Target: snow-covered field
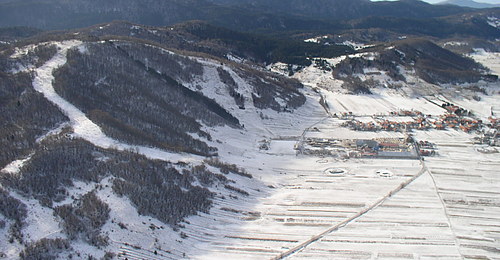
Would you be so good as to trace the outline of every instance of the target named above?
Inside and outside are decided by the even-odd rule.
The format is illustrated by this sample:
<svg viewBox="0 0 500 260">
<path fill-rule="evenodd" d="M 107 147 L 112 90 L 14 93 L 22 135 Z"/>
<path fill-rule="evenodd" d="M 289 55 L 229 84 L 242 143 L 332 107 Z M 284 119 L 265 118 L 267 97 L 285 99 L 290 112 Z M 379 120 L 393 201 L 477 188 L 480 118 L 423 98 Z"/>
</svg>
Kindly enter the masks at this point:
<svg viewBox="0 0 500 260">
<path fill-rule="evenodd" d="M 484 154 L 477 151 L 480 147 L 470 142 L 474 135 L 453 130 L 416 132 L 416 140 L 427 140 L 437 144 L 438 156 L 419 160 L 375 159 L 356 159 L 342 160 L 337 158 L 297 155 L 293 149 L 295 143 L 304 137 L 351 138 L 365 139 L 378 137 L 403 138 L 403 133 L 376 132 L 357 132 L 340 127 L 340 119 L 331 118 L 329 114 L 352 112 L 353 116 L 387 115 L 391 112 L 414 109 L 430 115 L 442 115 L 444 110 L 426 98 L 415 98 L 384 91 L 374 95 L 348 95 L 337 92 L 338 84 L 327 75 L 311 72 L 296 76 L 308 85 L 303 91 L 307 98 L 306 104 L 292 113 L 280 113 L 269 110 L 261 111 L 249 104 L 245 110 L 228 108 L 245 126 L 244 130 L 225 127 L 206 128 L 215 140 L 210 145 L 217 146 L 222 161 L 235 163 L 253 175 L 252 179 L 230 174 L 235 186 L 249 192 L 247 196 L 223 189 L 213 188 L 218 194 L 210 214 L 201 213 L 186 219 L 181 230 L 185 237 L 153 218 L 139 215 L 130 202 L 115 195 L 109 185 L 98 192 L 98 196 L 111 207 L 110 220 L 103 229 L 112 241 L 105 251 L 125 254 L 120 259 L 171 259 L 187 258 L 200 259 L 269 259 L 282 257 L 316 259 L 500 259 L 500 156 L 496 154 Z M 56 94 L 52 86 L 52 71 L 66 62 L 66 50 L 82 45 L 79 41 L 58 43 L 60 49 L 57 55 L 35 71 L 34 88 L 59 107 L 70 119 L 75 135 L 104 148 L 134 149 L 151 158 L 173 161 L 188 160 L 199 161 L 197 157 L 171 153 L 145 147 L 133 147 L 109 138 L 77 108 Z M 46 233 L 51 236 L 63 236 L 50 213 L 35 202 L 30 201 L 29 224 L 25 231 L 29 240 L 39 239 Z M 203 81 L 194 83 L 202 86 L 204 94 L 224 104 L 233 100 L 215 85 L 217 61 L 204 61 L 205 75 Z M 481 101 L 449 97 L 450 100 L 484 117 L 497 108 L 500 99 L 498 95 L 483 96 Z M 250 87 L 228 67 L 224 67 L 233 77 L 245 95 L 249 95 Z M 69 194 L 77 196 L 93 188 L 83 183 L 77 183 Z M 0 251 L 9 253 L 12 258 L 20 248 L 0 241 Z M 73 246 L 82 251 L 93 250 L 82 242 L 75 242 Z M 14 171 L 22 165 L 22 161 L 14 161 L 5 171 Z M 330 107 L 328 113 L 319 103 L 321 95 Z M 263 140 L 269 140 L 269 150 L 258 149 Z M 391 172 L 390 177 L 379 176 L 378 171 Z M 319 86 L 325 82 L 332 85 L 332 90 Z M 342 169 L 344 174 L 333 174 L 332 169 Z M 312 127 L 318 128 L 319 132 L 305 131 Z M 318 93 L 310 87 L 321 87 Z M 124 224 L 127 228 L 119 228 L 118 223 Z"/>
<path fill-rule="evenodd" d="M 453 130 L 443 131 L 416 132 L 417 140 L 428 140 L 437 144 L 439 156 L 426 159 L 425 166 L 419 160 L 355 159 L 344 161 L 333 158 L 296 155 L 290 150 L 306 128 L 317 127 L 320 132 L 306 132 L 309 137 L 352 138 L 403 137 L 403 133 L 380 133 L 357 132 L 341 128 L 339 120 L 330 118 L 324 109 L 318 105 L 319 94 L 307 89 L 308 103 L 292 115 L 268 112 L 264 114 L 270 119 L 261 121 L 252 116 L 253 111 L 246 111 L 243 117 L 248 132 L 237 133 L 221 130 L 213 131 L 226 141 L 219 147 L 223 160 L 235 162 L 249 170 L 263 187 L 253 202 L 246 204 L 236 202 L 221 204 L 238 211 L 230 213 L 213 210 L 211 217 L 223 219 L 223 225 L 214 223 L 204 227 L 208 237 L 214 237 L 194 246 L 194 259 L 266 259 L 280 257 L 318 259 L 494 259 L 499 257 L 498 198 L 500 157 L 496 154 L 489 155 L 478 153 L 471 141 L 474 135 Z M 355 115 L 389 114 L 394 111 L 414 109 L 433 116 L 442 115 L 446 111 L 434 103 L 437 99 L 415 98 L 383 92 L 377 95 L 357 96 L 337 93 L 335 86 L 329 90 L 322 89 L 321 93 L 328 103 L 331 113 L 351 112 Z M 485 107 L 498 103 L 499 95 L 483 96 L 481 102 L 455 98 L 451 100 L 481 116 L 486 116 Z M 329 75 L 314 71 L 297 76 L 313 87 L 332 79 Z M 258 151 L 259 141 L 264 139 L 271 140 L 269 150 Z M 376 175 L 378 170 L 387 170 L 395 175 L 387 178 Z M 328 169 L 343 169 L 347 173 L 335 176 Z"/>
<path fill-rule="evenodd" d="M 296 155 L 291 150 L 295 141 L 300 139 L 303 129 L 315 126 L 320 132 L 307 132 L 307 136 L 316 137 L 348 138 L 403 137 L 403 133 L 381 133 L 357 132 L 339 127 L 339 120 L 328 118 L 325 110 L 316 103 L 319 98 L 313 91 L 306 93 L 311 97 L 305 107 L 296 111 L 293 115 L 265 113 L 271 119 L 261 122 L 247 115 L 244 125 L 255 126 L 247 129 L 247 133 L 218 132 L 227 142 L 220 147 L 223 160 L 235 162 L 249 170 L 265 187 L 254 202 L 246 205 L 252 207 L 242 209 L 240 203 L 223 205 L 242 211 L 225 217 L 223 226 L 209 226 L 209 237 L 215 237 L 196 247 L 200 251 L 192 257 L 200 259 L 268 259 L 290 254 L 288 258 L 331 259 L 457 259 L 467 258 L 498 257 L 498 209 L 496 188 L 500 187 L 497 177 L 500 158 L 496 155 L 479 154 L 471 145 L 473 135 L 455 131 L 434 131 L 416 133 L 418 140 L 427 140 L 437 143 L 440 156 L 426 160 L 426 169 L 419 160 L 353 159 L 345 161 L 330 158 Z M 331 93 L 324 93 L 328 100 L 337 100 L 347 107 L 339 111 L 330 105 L 332 112 L 351 112 L 355 115 L 386 114 L 392 111 L 416 109 L 428 114 L 441 115 L 445 110 L 425 99 L 415 99 L 399 96 L 359 96 Z M 258 142 L 263 139 L 270 139 L 270 150 L 258 151 Z M 463 200 L 451 201 L 449 197 L 467 198 L 470 187 L 475 203 L 469 204 Z M 345 169 L 346 174 L 335 176 L 326 170 L 334 168 Z M 381 169 L 394 173 L 392 177 L 384 178 L 375 173 Z M 331 232 L 324 232 L 355 217 L 353 221 Z M 451 164 L 456 160 L 461 160 L 463 155 L 469 157 L 456 165 Z M 408 186 L 396 193 L 400 186 L 411 180 Z M 480 200 L 487 204 L 483 208 L 477 209 Z M 471 169 L 470 175 L 464 174 L 462 169 Z M 440 175 L 439 170 L 447 169 L 446 175 Z M 446 187 L 454 187 L 450 194 Z M 378 206 L 366 212 L 373 204 Z M 462 213 L 454 214 L 458 207 Z M 449 174 L 454 176 L 449 184 Z M 478 103 L 478 107 L 490 102 Z M 483 195 L 480 186 L 486 189 Z M 214 211 L 212 216 L 217 217 L 218 213 Z"/>
<path fill-rule="evenodd" d="M 366 160 L 359 160 L 344 162 L 332 159 L 303 156 L 297 156 L 293 153 L 286 152 L 286 148 L 293 149 L 293 142 L 286 140 L 273 140 L 269 151 L 259 151 L 255 145 L 262 136 L 248 129 L 247 138 L 243 139 L 225 132 L 227 142 L 242 148 L 238 149 L 232 148 L 227 152 L 221 147 L 221 153 L 224 160 L 236 162 L 246 168 L 263 185 L 263 189 L 250 209 L 241 208 L 241 204 L 237 201 L 229 204 L 225 202 L 223 206 L 243 211 L 239 213 L 233 213 L 233 219 L 225 218 L 223 227 L 215 225 L 207 227 L 204 231 L 218 238 L 203 245 L 199 253 L 194 257 L 201 259 L 240 258 L 260 259 L 274 257 L 288 250 L 333 226 L 357 214 L 375 203 L 421 170 L 420 161 Z M 270 125 L 269 130 L 275 134 L 279 133 L 281 128 L 287 132 L 281 136 L 295 137 L 300 136 L 303 130 L 323 118 L 320 114 L 315 118 L 300 117 L 300 122 L 293 122 L 302 111 L 297 111 L 293 119 L 285 120 L 295 128 L 295 134 L 285 122 L 282 126 Z M 340 177 L 333 175 L 326 170 L 333 167 L 345 169 L 347 174 Z M 376 170 L 387 169 L 394 173 L 394 177 L 384 178 L 377 175 Z M 217 212 L 213 212 L 212 217 L 217 216 Z M 253 212 L 249 217 L 247 211 Z"/>
<path fill-rule="evenodd" d="M 475 52 L 469 56 L 475 60 L 475 61 L 480 63 L 484 65 L 489 69 L 490 69 L 492 73 L 498 76 L 500 76 L 500 53 L 496 52 L 492 53 L 491 52 L 487 52 L 483 49 L 476 49 L 476 52 Z"/>
<path fill-rule="evenodd" d="M 445 110 L 431 103 L 423 98 L 412 98 L 404 97 L 400 95 L 390 94 L 360 95 L 356 95 L 340 94 L 324 91 L 324 95 L 332 113 L 346 113 L 351 112 L 355 115 L 369 115 L 367 116 L 378 114 L 383 115 L 387 115 L 391 112 L 396 112 L 402 110 L 416 110 L 425 114 L 436 115 L 443 114 Z"/>
</svg>

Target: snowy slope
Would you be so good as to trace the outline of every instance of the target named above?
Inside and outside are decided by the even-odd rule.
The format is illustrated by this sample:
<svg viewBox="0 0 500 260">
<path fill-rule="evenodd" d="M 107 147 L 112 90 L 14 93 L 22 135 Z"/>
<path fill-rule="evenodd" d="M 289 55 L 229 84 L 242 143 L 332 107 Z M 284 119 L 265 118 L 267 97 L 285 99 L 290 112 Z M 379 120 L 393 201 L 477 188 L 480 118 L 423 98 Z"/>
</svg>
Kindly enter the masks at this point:
<svg viewBox="0 0 500 260">
<path fill-rule="evenodd" d="M 500 76 L 500 53 L 488 52 L 487 52 L 483 49 L 476 49 L 476 51 L 469 56 L 481 64 L 482 64 L 487 68 L 491 70 L 494 75 Z"/>
<path fill-rule="evenodd" d="M 275 257 L 290 250 L 327 229 L 359 213 L 420 172 L 419 161 L 375 160 L 366 159 L 343 162 L 337 159 L 297 156 L 291 150 L 294 143 L 300 139 L 302 129 L 314 126 L 320 129 L 319 135 L 324 137 L 349 138 L 402 137 L 397 134 L 385 133 L 347 133 L 333 122 L 324 119 L 329 116 L 318 103 L 320 96 L 315 91 L 305 91 L 309 101 L 304 107 L 294 112 L 293 118 L 265 113 L 269 120 L 264 119 L 263 124 L 252 118 L 252 112 L 242 117 L 244 123 L 256 129 L 248 128 L 246 133 L 231 133 L 221 130 L 213 130 L 226 141 L 220 147 L 222 157 L 229 161 L 238 161 L 272 189 L 252 207 L 256 217 L 249 218 L 242 214 L 234 213 L 241 221 L 226 219 L 231 225 L 226 224 L 218 239 L 208 240 L 208 244 L 197 257 L 201 259 L 240 258 L 253 258 L 258 259 Z M 459 258 L 473 254 L 486 257 L 498 256 L 485 246 L 484 251 L 478 242 L 474 246 L 475 252 L 463 248 L 470 248 L 460 235 L 461 226 L 450 220 L 449 205 L 443 203 L 443 193 L 439 192 L 441 183 L 433 181 L 436 164 L 432 163 L 429 169 L 406 188 L 345 228 L 331 234 L 292 256 L 292 258 L 325 259 L 368 258 L 424 258 L 428 259 Z M 434 116 L 444 114 L 444 109 L 422 97 L 411 98 L 407 94 L 407 89 L 400 92 L 380 91 L 380 94 L 363 96 L 339 94 L 339 87 L 330 75 L 311 66 L 296 74 L 299 79 L 308 86 L 321 88 L 321 93 L 329 103 L 331 113 L 351 112 L 355 115 L 387 114 L 400 109 L 415 109 Z M 452 130 L 443 132 L 419 132 L 418 139 L 425 140 L 461 140 L 466 147 L 472 135 L 463 140 L 464 134 Z M 325 174 L 325 170 L 333 167 L 347 169 L 348 175 L 341 177 L 333 177 Z M 380 179 L 374 173 L 381 168 L 389 169 L 397 175 L 390 180 Z M 494 100 L 498 101 L 498 94 L 489 98 L 483 95 L 484 102 L 468 101 L 478 107 L 487 105 Z M 270 139 L 270 149 L 266 151 L 257 151 L 258 143 L 263 139 Z M 419 91 L 432 95 L 438 86 L 427 86 Z M 456 157 L 443 151 L 439 158 L 450 160 Z M 476 241 L 496 241 L 486 233 Z M 489 163 L 483 170 L 494 171 L 496 163 Z M 456 186 L 467 186 L 470 180 L 465 177 Z M 486 184 L 490 178 L 485 176 L 476 180 Z M 211 234 L 220 232 L 217 227 L 211 227 Z M 495 219 L 491 218 L 487 227 L 491 229 Z M 497 211 L 489 207 L 489 215 Z M 480 160 L 480 157 L 471 157 L 472 161 Z M 465 196 L 458 187 L 456 193 Z M 480 198 L 488 199 L 490 195 L 486 194 Z M 240 209 L 239 205 L 230 205 L 236 209 Z M 451 173 L 456 167 L 449 167 Z M 479 226 L 476 231 L 483 232 Z M 477 216 L 474 212 L 470 218 Z"/>
<path fill-rule="evenodd" d="M 473 111 L 484 120 L 499 102 L 498 85 L 489 85 L 492 95 L 480 94 L 481 102 L 457 94 L 454 88 L 445 89 L 439 97 L 432 96 L 441 86 L 421 83 L 414 89 L 409 85 L 399 90 L 376 89 L 374 95 L 348 95 L 340 88 L 342 83 L 312 65 L 294 76 L 307 86 L 301 91 L 307 98 L 305 104 L 289 113 L 258 109 L 248 101 L 244 110 L 237 108 L 217 73 L 217 68 L 221 68 L 230 74 L 247 100 L 252 96 L 253 86 L 239 75 L 234 67 L 210 59 L 194 58 L 203 65 L 203 75 L 194 82 L 183 82 L 188 88 L 199 90 L 206 96 L 215 100 L 240 120 L 243 129 L 219 126 L 203 127 L 213 138 L 210 144 L 218 148 L 220 160 L 236 164 L 252 174 L 252 179 L 233 174 L 226 175 L 234 187 L 245 190 L 249 195 L 219 187 L 210 187 L 215 194 L 214 204 L 208 213 L 200 213 L 187 218 L 180 226 L 178 231 L 154 218 L 139 214 L 130 200 L 113 193 L 111 179 L 103 179 L 96 195 L 110 207 L 110 219 L 101 229 L 111 240 L 106 248 L 97 249 L 79 240 L 71 242 L 74 250 L 101 257 L 107 252 L 113 252 L 121 259 L 178 259 L 182 258 L 205 259 L 269 259 L 289 254 L 290 258 L 327 259 L 365 258 L 370 259 L 423 259 L 498 258 L 498 169 L 500 163 L 498 154 L 482 154 L 476 150 L 482 146 L 471 145 L 474 133 L 468 134 L 454 130 L 415 132 L 416 140 L 428 140 L 437 144 L 439 156 L 422 161 L 414 160 L 364 158 L 346 160 L 336 157 L 297 155 L 294 146 L 305 137 L 335 138 L 340 139 L 404 138 L 404 133 L 382 132 L 357 132 L 341 127 L 341 120 L 331 115 L 352 112 L 353 116 L 368 118 L 374 115 L 384 115 L 401 110 L 418 110 L 427 115 L 438 116 L 445 112 L 434 100 L 448 100 Z M 70 119 L 74 137 L 85 139 L 98 147 L 122 150 L 134 150 L 152 159 L 199 164 L 203 158 L 191 155 L 173 153 L 146 147 L 132 146 L 109 137 L 78 108 L 55 93 L 52 84 L 54 70 L 66 63 L 66 54 L 69 49 L 83 46 L 80 41 L 58 42 L 59 52 L 41 67 L 35 69 L 34 88 L 59 107 Z M 24 231 L 28 243 L 43 238 L 65 237 L 52 209 L 41 206 L 39 202 L 13 194 L 29 206 L 29 217 Z M 75 182 L 69 193 L 68 199 L 57 204 L 62 205 L 95 189 L 95 183 Z M 18 244 L 8 244 L 2 241 L 0 251 L 13 259 L 23 247 Z M 20 158 L 1 171 L 15 173 L 30 159 Z M 332 175 L 330 169 L 344 169 L 346 174 L 338 176 Z M 376 172 L 382 170 L 392 172 L 391 177 L 382 177 Z M 409 72 L 406 77 L 419 84 L 418 79 Z M 263 142 L 269 143 L 269 150 L 260 149 Z M 320 98 L 327 102 L 328 109 L 319 104 Z M 60 132 L 59 127 L 51 131 L 52 136 Z M 0 235 L 6 238 L 7 232 L 1 231 Z M 315 126 L 319 132 L 309 131 Z M 329 60 L 332 65 L 340 60 Z"/>
<path fill-rule="evenodd" d="M 52 86 L 54 78 L 52 74 L 54 70 L 60 67 L 66 63 L 66 54 L 69 49 L 81 46 L 83 42 L 77 41 L 65 41 L 57 44 L 59 50 L 56 55 L 42 66 L 35 70 L 36 76 L 33 82 L 34 89 L 44 94 L 46 98 L 58 106 L 70 119 L 75 136 L 88 141 L 99 147 L 106 148 L 112 148 L 123 150 L 135 150 L 151 159 L 159 159 L 173 161 L 180 161 L 188 159 L 186 155 L 181 155 L 160 150 L 148 147 L 132 146 L 127 144 L 121 143 L 106 136 L 97 125 L 93 122 L 81 111 L 73 105 L 62 98 L 57 94 Z"/>
</svg>

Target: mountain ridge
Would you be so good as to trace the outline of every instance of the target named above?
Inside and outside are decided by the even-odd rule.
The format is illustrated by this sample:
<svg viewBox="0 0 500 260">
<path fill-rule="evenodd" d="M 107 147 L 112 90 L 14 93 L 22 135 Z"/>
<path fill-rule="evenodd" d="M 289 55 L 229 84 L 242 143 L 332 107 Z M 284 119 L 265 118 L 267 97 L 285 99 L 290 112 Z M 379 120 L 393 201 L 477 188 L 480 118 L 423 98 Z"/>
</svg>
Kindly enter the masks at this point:
<svg viewBox="0 0 500 260">
<path fill-rule="evenodd" d="M 41 29 L 65 29 L 79 27 L 116 20 L 127 20 L 138 23 L 153 25 L 166 25 L 194 19 L 201 19 L 214 22 L 222 17 L 227 16 L 219 25 L 231 26 L 230 20 L 240 19 L 246 16 L 255 17 L 267 17 L 266 19 L 273 19 L 270 15 L 282 15 L 309 20 L 321 19 L 332 20 L 352 19 L 374 15 L 383 16 L 423 18 L 444 16 L 468 12 L 472 10 L 461 7 L 446 7 L 434 6 L 418 1 L 408 1 L 375 3 L 365 0 L 353 1 L 337 0 L 314 0 L 313 2 L 301 0 L 296 0 L 291 4 L 284 5 L 279 0 L 271 1 L 243 1 L 237 4 L 225 4 L 220 2 L 200 0 L 184 1 L 171 0 L 164 2 L 149 0 L 140 4 L 136 1 L 132 0 L 94 5 L 91 0 L 80 0 L 73 2 L 54 0 L 43 2 L 26 1 L 0 3 L 0 26 L 28 26 L 41 27 Z"/>
<path fill-rule="evenodd" d="M 465 7 L 478 8 L 499 8 L 500 6 L 500 4 L 493 4 L 477 2 L 472 0 L 446 0 L 448 1 L 443 1 L 436 4 L 439 5 L 452 5 Z"/>
</svg>

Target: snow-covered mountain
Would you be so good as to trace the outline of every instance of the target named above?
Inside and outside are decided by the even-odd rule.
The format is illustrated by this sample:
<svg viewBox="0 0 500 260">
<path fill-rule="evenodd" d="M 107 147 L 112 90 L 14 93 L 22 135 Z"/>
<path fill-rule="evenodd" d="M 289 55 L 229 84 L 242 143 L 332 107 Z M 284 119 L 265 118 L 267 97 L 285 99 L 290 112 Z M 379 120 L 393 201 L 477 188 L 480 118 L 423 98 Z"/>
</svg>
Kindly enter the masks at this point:
<svg viewBox="0 0 500 260">
<path fill-rule="evenodd" d="M 217 129 L 236 133 L 247 131 L 240 115 L 250 113 L 252 118 L 260 118 L 259 111 L 269 110 L 275 113 L 289 113 L 304 104 L 305 98 L 299 90 L 302 86 L 299 82 L 263 71 L 258 71 L 246 65 L 219 60 L 214 56 L 184 53 L 178 50 L 171 50 L 158 43 L 141 41 L 134 37 L 124 38 L 91 39 L 84 36 L 85 40 L 79 39 L 54 40 L 3 50 L 2 82 L 3 104 L 2 143 L 4 147 L 1 158 L 2 224 L 1 254 L 10 258 L 20 256 L 25 259 L 79 256 L 103 257 L 110 248 L 115 253 L 133 237 L 134 245 L 143 243 L 137 233 L 153 233 L 147 237 L 155 240 L 154 252 L 166 248 L 158 254 L 181 257 L 188 249 L 172 247 L 184 238 L 185 234 L 180 228 L 186 217 L 209 211 L 216 201 L 237 201 L 254 193 L 246 190 L 259 185 L 247 171 L 217 159 L 218 147 L 226 142 L 223 135 L 215 135 Z M 130 33 L 149 29 L 138 26 L 130 26 Z M 63 37 L 75 38 L 74 33 Z"/>
<path fill-rule="evenodd" d="M 288 42 L 295 52 L 283 57 L 280 42 L 219 29 L 196 22 L 166 27 L 153 27 L 121 22 L 113 22 L 67 32 L 52 32 L 3 44 L 0 51 L 0 120 L 0 170 L 0 256 L 9 259 L 70 259 L 91 258 L 114 259 L 198 259 L 367 258 L 496 258 L 498 211 L 498 155 L 496 149 L 500 95 L 498 53 L 477 49 L 466 58 L 427 40 L 409 39 L 388 43 L 357 44 L 351 41 L 338 45 Z M 307 47 L 318 57 L 308 57 L 299 51 Z M 366 88 L 371 94 L 352 94 Z M 264 55 L 254 46 L 266 46 Z"/>
<path fill-rule="evenodd" d="M 500 4 L 491 4 L 478 2 L 471 0 L 446 0 L 448 1 L 444 1 L 437 4 L 440 5 L 453 5 L 465 7 L 478 8 L 496 8 L 500 7 Z"/>
</svg>

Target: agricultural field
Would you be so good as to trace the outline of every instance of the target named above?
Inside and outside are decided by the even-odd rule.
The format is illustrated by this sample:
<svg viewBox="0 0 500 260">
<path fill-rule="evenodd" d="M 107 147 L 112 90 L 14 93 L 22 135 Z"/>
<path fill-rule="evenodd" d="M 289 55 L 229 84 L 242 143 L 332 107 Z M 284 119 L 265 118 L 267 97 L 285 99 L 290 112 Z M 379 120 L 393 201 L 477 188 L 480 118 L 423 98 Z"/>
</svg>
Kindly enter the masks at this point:
<svg viewBox="0 0 500 260">
<path fill-rule="evenodd" d="M 366 121 L 371 120 L 370 113 L 384 116 L 391 120 L 405 122 L 405 117 L 390 114 L 398 108 L 411 109 L 418 107 L 434 116 L 446 113 L 445 109 L 424 99 L 396 98 L 384 98 L 365 96 L 342 96 L 343 104 L 351 103 L 348 109 L 327 111 L 314 100 L 314 92 L 310 91 L 304 110 L 299 109 L 292 115 L 268 112 L 262 122 L 246 120 L 247 131 L 236 134 L 220 129 L 216 130 L 229 146 L 220 145 L 221 157 L 228 161 L 235 160 L 254 175 L 251 186 L 251 196 L 229 201 L 220 201 L 211 214 L 190 218 L 191 227 L 203 228 L 205 235 L 200 237 L 194 229 L 184 243 L 192 243 L 195 249 L 192 257 L 202 259 L 238 258 L 253 259 L 323 259 L 426 259 L 495 258 L 498 254 L 499 229 L 498 173 L 500 158 L 497 153 L 487 154 L 477 151 L 486 145 L 473 144 L 474 133 L 467 133 L 458 129 L 436 130 L 415 130 L 410 133 L 416 142 L 431 144 L 436 155 L 419 159 L 345 158 L 335 156 L 298 154 L 297 145 L 308 138 L 403 140 L 408 133 L 393 131 L 356 131 L 342 126 L 343 119 L 333 116 L 334 112 L 352 111 L 352 116 Z M 372 110 L 356 105 L 372 101 L 381 106 L 378 110 Z M 307 111 L 316 111 L 309 115 Z"/>
</svg>

